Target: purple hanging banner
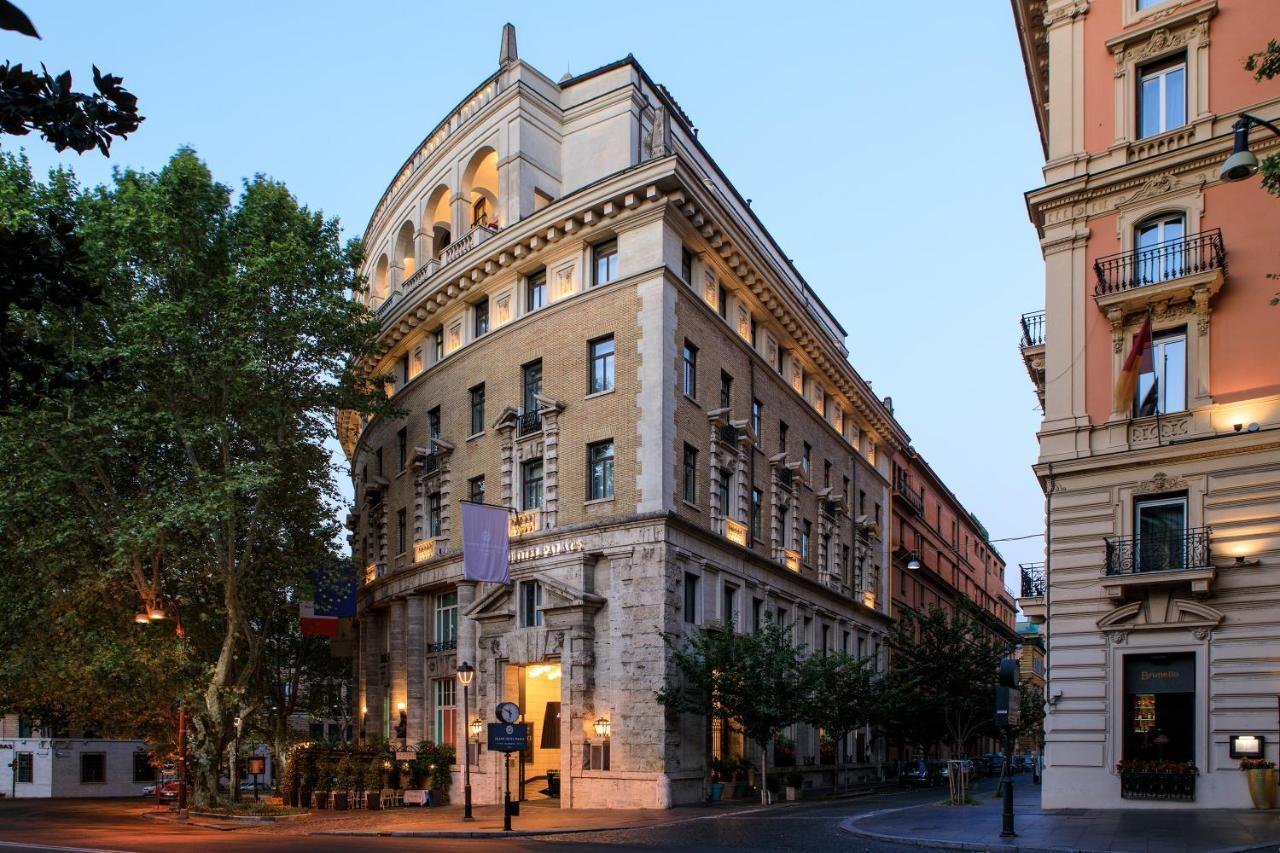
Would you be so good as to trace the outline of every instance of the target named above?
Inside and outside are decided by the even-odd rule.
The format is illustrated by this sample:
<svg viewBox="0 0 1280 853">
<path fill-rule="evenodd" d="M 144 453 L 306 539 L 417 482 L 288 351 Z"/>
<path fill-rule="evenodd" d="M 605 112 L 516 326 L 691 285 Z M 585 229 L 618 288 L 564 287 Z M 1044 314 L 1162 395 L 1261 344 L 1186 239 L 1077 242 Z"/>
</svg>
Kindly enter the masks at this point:
<svg viewBox="0 0 1280 853">
<path fill-rule="evenodd" d="M 509 512 L 506 508 L 465 501 L 461 502 L 461 513 L 464 563 L 464 579 L 493 582 L 506 584 L 510 583 L 509 558 Z"/>
</svg>

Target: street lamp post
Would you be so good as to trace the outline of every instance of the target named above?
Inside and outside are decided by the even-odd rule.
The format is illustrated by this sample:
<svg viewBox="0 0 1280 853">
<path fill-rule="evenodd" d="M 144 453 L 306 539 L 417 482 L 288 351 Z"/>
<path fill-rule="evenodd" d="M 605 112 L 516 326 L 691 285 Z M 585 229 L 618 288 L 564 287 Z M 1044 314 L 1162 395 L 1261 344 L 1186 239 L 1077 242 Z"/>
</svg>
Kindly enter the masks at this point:
<svg viewBox="0 0 1280 853">
<path fill-rule="evenodd" d="M 234 740 L 230 766 L 231 783 L 233 787 L 233 801 L 240 802 L 240 783 L 239 760 L 239 752 L 243 721 L 242 717 L 238 715 L 234 719 L 234 724 L 236 735 Z"/>
<path fill-rule="evenodd" d="M 187 784 L 187 737 L 185 713 L 185 700 L 180 697 L 178 711 L 178 739 L 177 782 L 178 792 L 177 805 L 180 813 L 188 809 Z M 135 617 L 135 623 L 146 626 L 152 622 L 166 620 L 168 616 L 157 596 L 145 601 Z M 181 622 L 180 614 L 175 607 L 175 638 L 180 641 L 185 638 L 185 632 Z M 161 786 L 157 786 L 157 795 L 161 795 Z"/>
<path fill-rule="evenodd" d="M 470 748 L 466 736 L 467 729 L 464 727 L 464 809 L 463 820 L 473 820 L 470 778 Z M 463 688 L 464 710 L 464 726 L 469 726 L 469 687 L 474 678 L 475 670 L 473 666 L 464 661 L 457 667 L 457 677 Z"/>
</svg>

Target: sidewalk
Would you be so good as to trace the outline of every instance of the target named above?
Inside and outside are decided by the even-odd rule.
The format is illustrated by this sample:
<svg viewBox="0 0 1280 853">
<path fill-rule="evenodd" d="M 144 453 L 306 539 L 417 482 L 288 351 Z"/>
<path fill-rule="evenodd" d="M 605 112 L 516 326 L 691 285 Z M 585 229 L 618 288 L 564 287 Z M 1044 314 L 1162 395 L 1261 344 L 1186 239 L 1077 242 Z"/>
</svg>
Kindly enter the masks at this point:
<svg viewBox="0 0 1280 853">
<path fill-rule="evenodd" d="M 1044 810 L 1040 808 L 1040 790 L 1026 775 L 1015 777 L 1015 838 L 1001 839 L 1002 802 L 994 797 L 993 789 L 984 785 L 975 793 L 982 805 L 961 807 L 932 804 L 879 811 L 845 820 L 840 827 L 853 835 L 878 841 L 912 845 L 932 849 L 955 849 L 1028 853 L 1032 851 L 1124 851 L 1131 853 L 1199 853 L 1203 851 L 1239 851 L 1280 847 L 1280 812 L 1247 810 Z M 940 791 L 939 800 L 946 798 L 945 791 Z"/>
<path fill-rule="evenodd" d="M 402 808 L 372 811 L 314 811 L 304 818 L 268 823 L 255 823 L 192 817 L 188 823 L 206 828 L 255 834 L 465 838 L 508 837 L 596 832 L 664 825 L 690 820 L 710 818 L 762 808 L 757 800 L 745 799 L 712 804 L 687 806 L 658 810 L 561 810 L 556 802 L 534 800 L 521 803 L 521 814 L 512 818 L 512 832 L 503 832 L 502 805 L 478 805 L 473 808 L 474 821 L 463 821 L 462 806 L 454 804 L 435 808 Z"/>
</svg>

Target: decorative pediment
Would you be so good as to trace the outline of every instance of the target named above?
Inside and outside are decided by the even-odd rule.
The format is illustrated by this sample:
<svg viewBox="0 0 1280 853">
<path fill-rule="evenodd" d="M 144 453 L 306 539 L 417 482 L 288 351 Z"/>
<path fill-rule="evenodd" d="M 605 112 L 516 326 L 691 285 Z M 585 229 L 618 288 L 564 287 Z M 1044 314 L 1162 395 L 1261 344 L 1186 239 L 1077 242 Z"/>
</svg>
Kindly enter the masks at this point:
<svg viewBox="0 0 1280 853">
<path fill-rule="evenodd" d="M 539 574 L 520 580 L 537 580 L 543 587 L 543 611 L 569 607 L 586 607 L 593 610 L 605 605 L 606 598 L 577 588 L 560 580 Z M 478 598 L 466 612 L 467 616 L 479 620 L 489 617 L 514 617 L 516 610 L 516 584 L 494 585 L 491 590 Z"/>
<path fill-rule="evenodd" d="M 501 411 L 493 424 L 495 429 L 500 430 L 507 428 L 513 429 L 517 426 L 520 412 L 515 406 L 507 405 Z"/>
<path fill-rule="evenodd" d="M 1206 180 L 1203 174 L 1184 177 L 1167 172 L 1151 176 L 1135 191 L 1116 200 L 1114 207 L 1118 209 L 1132 204 L 1165 195 L 1174 191 L 1186 188 L 1200 188 L 1205 184 Z"/>
<path fill-rule="evenodd" d="M 1194 629 L 1199 637 L 1201 632 L 1212 630 L 1223 622 L 1225 615 L 1221 611 L 1202 603 L 1170 596 L 1167 591 L 1152 590 L 1144 599 L 1128 603 L 1116 608 L 1095 622 L 1098 628 L 1106 632 L 1182 628 Z"/>
<path fill-rule="evenodd" d="M 540 393 L 534 393 L 534 399 L 538 406 L 538 412 L 544 415 L 550 412 L 554 412 L 558 413 L 563 412 L 566 407 L 565 403 L 546 396 Z"/>
</svg>

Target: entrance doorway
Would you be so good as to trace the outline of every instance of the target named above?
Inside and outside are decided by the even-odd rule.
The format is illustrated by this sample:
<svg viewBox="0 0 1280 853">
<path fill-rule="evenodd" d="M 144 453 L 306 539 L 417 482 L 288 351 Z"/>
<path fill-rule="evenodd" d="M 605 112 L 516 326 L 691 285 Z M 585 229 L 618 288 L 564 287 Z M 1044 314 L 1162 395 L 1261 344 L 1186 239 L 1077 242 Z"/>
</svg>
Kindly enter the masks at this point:
<svg viewBox="0 0 1280 853">
<path fill-rule="evenodd" d="M 520 667 L 519 685 L 520 689 L 519 701 L 529 733 L 526 748 L 520 755 L 520 800 L 558 799 L 560 795 L 561 699 L 561 665 L 557 662 L 545 662 Z"/>
</svg>

